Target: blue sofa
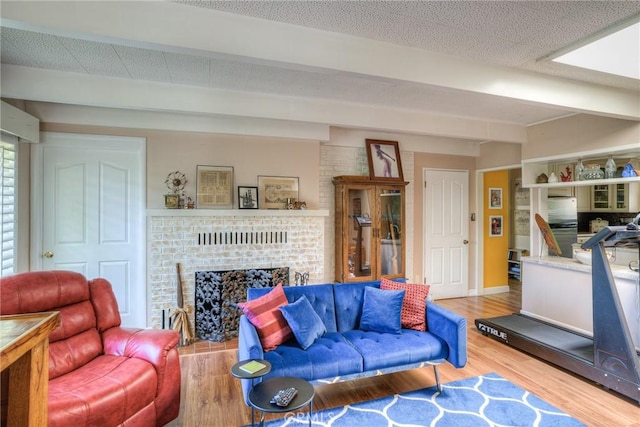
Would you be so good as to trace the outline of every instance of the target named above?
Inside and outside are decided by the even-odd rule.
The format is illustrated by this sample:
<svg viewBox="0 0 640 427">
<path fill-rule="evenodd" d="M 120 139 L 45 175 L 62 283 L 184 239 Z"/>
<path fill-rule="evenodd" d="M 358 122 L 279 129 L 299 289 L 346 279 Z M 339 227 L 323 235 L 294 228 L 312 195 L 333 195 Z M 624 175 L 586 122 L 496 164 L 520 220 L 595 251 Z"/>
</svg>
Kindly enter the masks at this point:
<svg viewBox="0 0 640 427">
<path fill-rule="evenodd" d="M 432 302 L 426 305 L 427 331 L 422 332 L 411 329 L 402 329 L 400 334 L 384 333 L 359 330 L 365 286 L 380 287 L 380 281 L 342 284 L 330 284 L 284 287 L 287 300 L 292 303 L 304 294 L 326 326 L 326 333 L 304 351 L 294 337 L 272 351 L 264 352 L 255 328 L 245 315 L 240 318 L 238 360 L 265 359 L 272 364 L 271 372 L 255 382 L 274 377 L 291 376 L 302 378 L 314 384 L 337 382 L 400 371 L 429 365 L 434 367 L 437 388 L 442 390 L 437 368 L 439 364 L 447 361 L 457 368 L 465 367 L 467 357 L 467 324 L 466 319 Z M 247 300 L 253 300 L 270 292 L 271 288 L 248 288 Z M 242 380 L 244 398 L 246 403 L 252 380 Z"/>
</svg>

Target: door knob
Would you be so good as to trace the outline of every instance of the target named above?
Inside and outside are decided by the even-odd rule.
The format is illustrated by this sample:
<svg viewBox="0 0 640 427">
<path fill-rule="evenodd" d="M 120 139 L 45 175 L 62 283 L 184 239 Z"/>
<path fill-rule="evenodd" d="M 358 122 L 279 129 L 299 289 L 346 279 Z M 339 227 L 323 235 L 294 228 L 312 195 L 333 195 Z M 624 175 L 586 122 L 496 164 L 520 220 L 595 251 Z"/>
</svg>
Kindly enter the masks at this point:
<svg viewBox="0 0 640 427">
<path fill-rule="evenodd" d="M 48 251 L 43 254 L 45 258 L 52 258 L 54 255 L 54 253 L 50 251 Z"/>
<path fill-rule="evenodd" d="M 465 245 L 469 243 L 469 241 L 465 239 L 464 241 L 463 239 L 463 244 L 465 244 Z"/>
</svg>

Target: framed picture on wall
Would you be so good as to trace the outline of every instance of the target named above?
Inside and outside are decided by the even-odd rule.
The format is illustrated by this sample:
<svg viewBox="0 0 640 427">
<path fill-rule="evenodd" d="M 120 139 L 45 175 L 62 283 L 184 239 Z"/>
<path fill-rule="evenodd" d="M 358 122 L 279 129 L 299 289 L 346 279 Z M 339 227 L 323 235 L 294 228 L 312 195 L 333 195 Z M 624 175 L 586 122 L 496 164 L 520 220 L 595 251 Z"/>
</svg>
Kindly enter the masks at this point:
<svg viewBox="0 0 640 427">
<path fill-rule="evenodd" d="M 196 200 L 197 208 L 210 209 L 229 209 L 233 208 L 233 167 L 227 166 L 211 166 L 197 165 Z"/>
<path fill-rule="evenodd" d="M 489 188 L 489 209 L 502 209 L 503 203 L 503 199 L 502 188 Z"/>
<path fill-rule="evenodd" d="M 501 215 L 494 215 L 496 216 L 491 216 L 489 217 L 490 237 L 495 237 L 502 236 L 503 234 L 503 216 Z"/>
<path fill-rule="evenodd" d="M 397 141 L 389 141 L 366 139 L 366 147 L 368 162 L 370 179 L 375 180 L 403 181 L 403 175 L 402 171 L 399 147 Z"/>
<path fill-rule="evenodd" d="M 286 209 L 289 205 L 297 201 L 298 197 L 299 177 L 271 176 L 258 176 L 259 205 L 261 209 Z"/>
<path fill-rule="evenodd" d="M 258 187 L 242 186 L 238 186 L 238 205 L 239 209 L 258 209 Z"/>
</svg>

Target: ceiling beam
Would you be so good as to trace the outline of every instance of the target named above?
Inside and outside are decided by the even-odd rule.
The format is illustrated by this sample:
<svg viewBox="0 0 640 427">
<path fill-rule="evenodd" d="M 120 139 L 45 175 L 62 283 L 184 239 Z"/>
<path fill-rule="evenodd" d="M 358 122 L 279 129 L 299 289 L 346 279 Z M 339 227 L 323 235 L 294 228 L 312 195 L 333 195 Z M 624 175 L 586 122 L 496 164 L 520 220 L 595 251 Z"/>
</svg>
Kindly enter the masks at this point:
<svg viewBox="0 0 640 427">
<path fill-rule="evenodd" d="M 103 77 L 9 65 L 3 65 L 1 74 L 2 97 L 55 103 L 197 115 L 217 115 L 306 122 L 331 126 L 372 129 L 379 131 L 405 133 L 481 141 L 492 140 L 516 143 L 526 143 L 526 127 L 521 125 L 458 117 L 446 116 L 414 110 L 404 110 L 325 100 L 302 98 L 174 85 L 154 82 Z"/>
</svg>

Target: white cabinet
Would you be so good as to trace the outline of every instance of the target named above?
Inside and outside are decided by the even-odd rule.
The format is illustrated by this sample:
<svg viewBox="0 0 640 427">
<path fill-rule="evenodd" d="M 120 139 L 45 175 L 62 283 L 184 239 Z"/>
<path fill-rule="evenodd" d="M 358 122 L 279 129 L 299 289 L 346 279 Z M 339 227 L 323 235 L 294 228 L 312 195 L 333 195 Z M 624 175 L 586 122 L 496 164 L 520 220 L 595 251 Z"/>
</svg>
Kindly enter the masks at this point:
<svg viewBox="0 0 640 427">
<path fill-rule="evenodd" d="M 576 187 L 577 209 L 578 212 L 591 212 L 591 187 L 587 186 L 582 186 L 580 187 Z"/>
<path fill-rule="evenodd" d="M 595 185 L 591 187 L 591 210 L 595 212 L 637 212 L 640 204 L 640 191 L 638 191 L 639 184 L 635 183 L 627 184 L 617 183 L 615 184 L 609 184 Z"/>
</svg>

